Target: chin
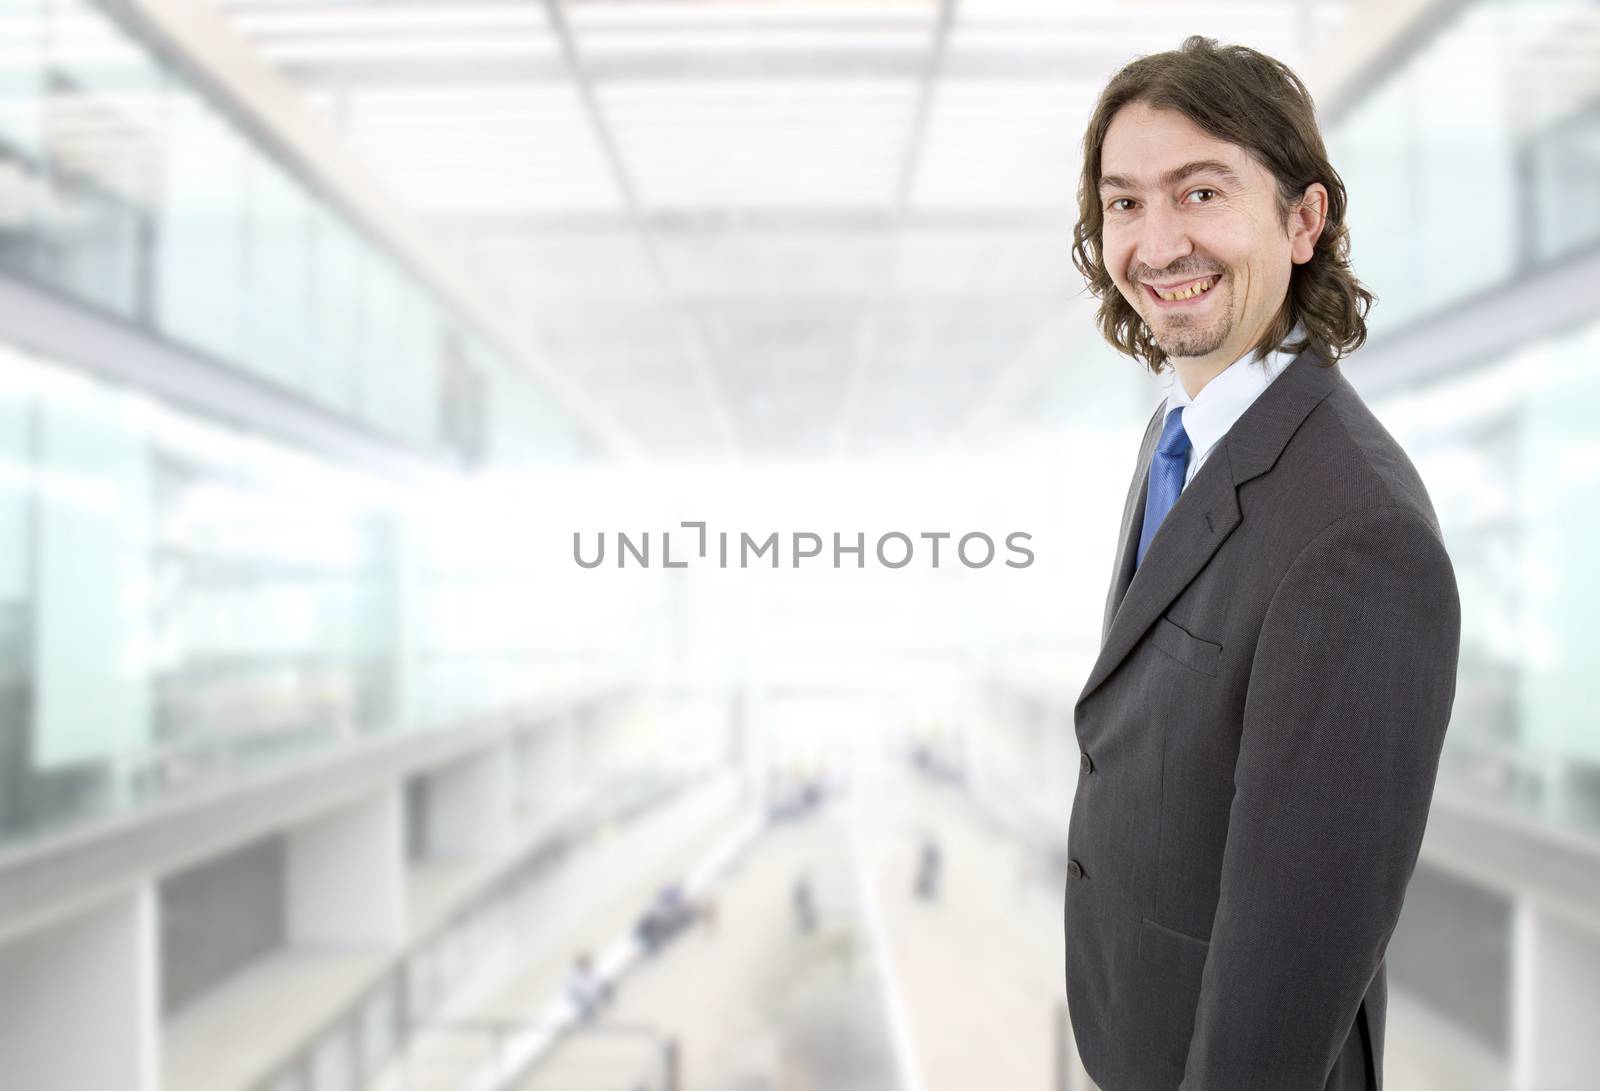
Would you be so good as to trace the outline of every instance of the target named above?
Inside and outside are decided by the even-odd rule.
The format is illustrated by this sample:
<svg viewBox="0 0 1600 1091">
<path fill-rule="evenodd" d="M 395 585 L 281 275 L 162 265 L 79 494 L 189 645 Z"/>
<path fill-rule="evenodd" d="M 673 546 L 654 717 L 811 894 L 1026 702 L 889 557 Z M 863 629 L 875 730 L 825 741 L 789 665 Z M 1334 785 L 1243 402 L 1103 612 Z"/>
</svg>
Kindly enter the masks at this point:
<svg viewBox="0 0 1600 1091">
<path fill-rule="evenodd" d="M 1186 358 L 1207 356 L 1220 350 L 1227 342 L 1231 330 L 1197 330 L 1191 336 L 1187 328 L 1180 333 L 1174 332 L 1156 336 L 1155 340 L 1169 357 L 1178 358 Z"/>
</svg>

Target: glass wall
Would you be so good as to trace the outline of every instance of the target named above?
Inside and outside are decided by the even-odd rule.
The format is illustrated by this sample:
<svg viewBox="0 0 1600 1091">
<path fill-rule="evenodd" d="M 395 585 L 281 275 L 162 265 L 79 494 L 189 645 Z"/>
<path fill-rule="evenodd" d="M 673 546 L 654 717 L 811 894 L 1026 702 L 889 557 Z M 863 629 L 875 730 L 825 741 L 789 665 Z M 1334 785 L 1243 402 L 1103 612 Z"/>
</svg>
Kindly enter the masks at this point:
<svg viewBox="0 0 1600 1091">
<path fill-rule="evenodd" d="M 1600 322 L 1529 345 L 1512 355 L 1389 397 L 1373 407 L 1413 458 L 1429 487 L 1456 570 L 1463 608 L 1462 650 L 1456 703 L 1441 778 L 1451 777 L 1554 823 L 1600 831 L 1600 687 L 1587 637 L 1600 603 L 1600 583 L 1593 578 L 1590 548 L 1600 527 L 1600 428 L 1584 399 L 1573 394 L 1600 380 L 1600 326 Z"/>
<path fill-rule="evenodd" d="M 499 397 L 520 414 L 519 431 L 537 428 L 544 457 L 570 458 L 583 451 L 582 439 L 542 388 L 442 306 L 429 289 L 304 180 L 285 170 L 274 151 L 249 138 L 236 122 L 90 0 L 10 0 L 0 11 L 0 269 L 70 296 L 327 408 L 419 450 L 465 460 L 492 454 L 485 436 L 463 430 L 486 423 L 487 411 L 459 399 Z M 466 340 L 475 346 L 468 354 L 452 348 Z"/>
<path fill-rule="evenodd" d="M 651 603 L 623 601 L 585 617 L 551 619 L 554 590 L 527 562 L 539 518 L 507 516 L 505 494 L 494 490 L 443 497 L 198 417 L 147 397 L 0 345 L 0 843 L 36 835 L 84 817 L 127 809 L 174 791 L 375 732 L 453 726 L 618 666 L 639 626 L 628 619 Z"/>
<path fill-rule="evenodd" d="M 480 556 L 469 530 L 494 521 L 454 505 L 451 534 L 434 533 L 430 498 L 400 483 L 266 440 L 8 348 L 0 314 L 0 843 L 42 833 L 89 815 L 110 813 L 204 780 L 368 732 L 449 725 L 537 693 L 575 663 L 554 667 L 527 620 L 540 615 L 527 564 Z M 414 450 L 459 465 L 508 471 L 574 463 L 589 451 L 582 428 L 483 335 L 443 308 L 425 285 L 207 95 L 117 20 L 114 7 L 85 0 L 11 0 L 0 6 L 0 275 L 15 276 L 181 346 Z M 486 596 L 524 608 L 490 635 L 466 618 Z M 493 531 L 513 551 L 533 523 Z"/>
<path fill-rule="evenodd" d="M 1600 829 L 1600 683 L 1586 666 L 1585 620 L 1600 606 L 1600 590 L 1585 560 L 1600 503 L 1600 429 L 1577 393 L 1600 374 L 1600 321 L 1578 330 L 1540 330 L 1537 315 L 1529 315 L 1530 344 L 1502 359 L 1464 359 L 1459 369 L 1375 400 L 1373 407 L 1417 463 L 1432 496 L 1455 565 L 1464 612 L 1458 692 L 1440 783 L 1455 779 L 1552 822 Z M 1372 342 L 1576 255 L 1600 251 L 1600 76 L 1586 52 L 1567 44 L 1591 33 L 1600 13 L 1595 0 L 1480 0 L 1463 6 L 1329 127 L 1329 152 L 1349 187 L 1354 266 L 1380 299 L 1371 316 Z"/>
<path fill-rule="evenodd" d="M 1326 128 L 1330 157 L 1347 185 L 1354 260 L 1359 275 L 1380 297 L 1369 324 L 1375 338 L 1562 257 L 1600 245 L 1600 90 L 1590 53 L 1563 44 L 1591 35 L 1597 9 L 1593 0 L 1483 0 L 1467 5 Z"/>
</svg>

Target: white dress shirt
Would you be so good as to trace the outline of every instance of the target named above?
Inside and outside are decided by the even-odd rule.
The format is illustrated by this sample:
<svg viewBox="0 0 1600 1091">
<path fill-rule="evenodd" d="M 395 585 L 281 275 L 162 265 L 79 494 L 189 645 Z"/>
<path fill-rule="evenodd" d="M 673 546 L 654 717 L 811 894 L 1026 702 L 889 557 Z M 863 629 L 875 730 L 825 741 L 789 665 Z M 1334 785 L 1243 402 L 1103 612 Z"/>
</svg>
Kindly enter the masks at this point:
<svg viewBox="0 0 1600 1091">
<path fill-rule="evenodd" d="M 1175 371 L 1171 373 L 1167 388 L 1163 425 L 1173 409 L 1184 408 L 1182 425 L 1192 443 L 1184 484 L 1186 489 L 1200 467 L 1237 420 L 1294 358 L 1295 354 L 1279 349 L 1258 362 L 1253 361 L 1253 349 L 1207 382 L 1197 397 L 1191 398 Z M 1297 325 L 1286 338 L 1286 343 L 1296 342 L 1304 336 L 1302 329 Z"/>
</svg>

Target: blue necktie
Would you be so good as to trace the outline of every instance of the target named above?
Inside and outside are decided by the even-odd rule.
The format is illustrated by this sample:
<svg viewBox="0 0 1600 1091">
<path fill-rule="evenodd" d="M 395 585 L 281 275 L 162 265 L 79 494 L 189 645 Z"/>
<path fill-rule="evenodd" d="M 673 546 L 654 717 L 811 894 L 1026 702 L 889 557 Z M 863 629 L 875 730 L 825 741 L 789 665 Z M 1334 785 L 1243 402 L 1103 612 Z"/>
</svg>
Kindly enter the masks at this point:
<svg viewBox="0 0 1600 1091">
<path fill-rule="evenodd" d="M 1182 422 L 1183 406 L 1168 415 L 1150 466 L 1144 519 L 1136 555 L 1136 569 L 1142 561 L 1149 545 L 1166 514 L 1176 501 L 1183 488 L 1191 444 Z"/>
</svg>

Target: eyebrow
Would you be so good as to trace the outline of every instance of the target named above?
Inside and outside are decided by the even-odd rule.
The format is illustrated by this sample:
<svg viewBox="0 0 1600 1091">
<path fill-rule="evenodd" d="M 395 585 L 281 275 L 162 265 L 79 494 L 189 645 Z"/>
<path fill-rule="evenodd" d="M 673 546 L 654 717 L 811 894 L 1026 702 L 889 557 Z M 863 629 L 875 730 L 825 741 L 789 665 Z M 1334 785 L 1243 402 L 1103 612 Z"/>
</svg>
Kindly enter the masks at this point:
<svg viewBox="0 0 1600 1091">
<path fill-rule="evenodd" d="M 1212 173 L 1232 184 L 1238 185 L 1242 182 L 1236 172 L 1224 162 L 1212 159 L 1191 161 L 1166 172 L 1160 179 L 1161 187 L 1169 187 L 1193 175 L 1201 173 Z M 1143 188 L 1130 178 L 1120 175 L 1104 175 L 1100 180 L 1097 188 L 1102 191 L 1109 188 L 1137 191 Z"/>
</svg>

